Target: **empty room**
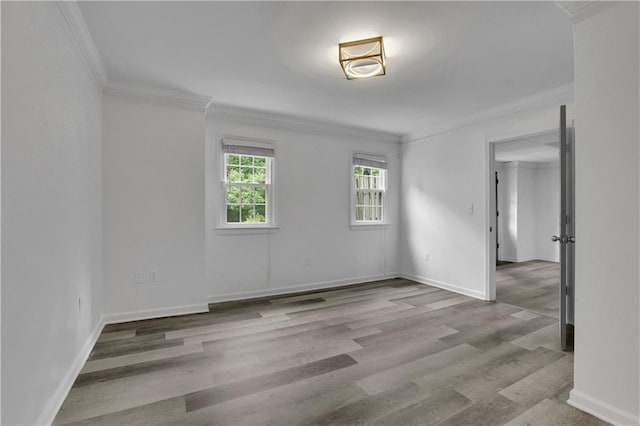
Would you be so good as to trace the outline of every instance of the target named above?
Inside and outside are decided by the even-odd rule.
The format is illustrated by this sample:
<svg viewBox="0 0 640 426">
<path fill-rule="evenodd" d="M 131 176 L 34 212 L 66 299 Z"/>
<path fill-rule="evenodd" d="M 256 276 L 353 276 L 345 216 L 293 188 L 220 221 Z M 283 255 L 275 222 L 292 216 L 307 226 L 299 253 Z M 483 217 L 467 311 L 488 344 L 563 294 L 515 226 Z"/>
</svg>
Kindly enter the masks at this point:
<svg viewBox="0 0 640 426">
<path fill-rule="evenodd" d="M 563 425 L 640 424 L 640 8 L 638 2 L 550 1 L 477 2 L 171 1 L 1 1 L 1 425 Z"/>
</svg>

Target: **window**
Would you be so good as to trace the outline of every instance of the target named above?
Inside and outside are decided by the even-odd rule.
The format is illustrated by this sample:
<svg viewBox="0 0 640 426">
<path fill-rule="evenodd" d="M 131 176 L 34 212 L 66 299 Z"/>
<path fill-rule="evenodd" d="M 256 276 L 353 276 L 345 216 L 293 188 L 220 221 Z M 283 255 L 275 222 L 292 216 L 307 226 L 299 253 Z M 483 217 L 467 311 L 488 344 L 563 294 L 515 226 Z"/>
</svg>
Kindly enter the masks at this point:
<svg viewBox="0 0 640 426">
<path fill-rule="evenodd" d="M 223 193 L 225 209 L 223 214 L 225 218 L 224 225 L 239 225 L 266 226 L 272 223 L 272 181 L 271 177 L 274 157 L 274 152 L 273 148 L 258 146 L 249 146 L 232 144 L 225 141 L 223 145 L 224 157 L 224 166 Z"/>
<path fill-rule="evenodd" d="M 353 158 L 353 176 L 352 187 L 353 191 L 352 210 L 352 223 L 357 224 L 380 224 L 384 223 L 384 202 L 386 189 L 387 167 L 387 163 L 384 158 L 369 156 L 368 155 L 356 154 Z"/>
</svg>

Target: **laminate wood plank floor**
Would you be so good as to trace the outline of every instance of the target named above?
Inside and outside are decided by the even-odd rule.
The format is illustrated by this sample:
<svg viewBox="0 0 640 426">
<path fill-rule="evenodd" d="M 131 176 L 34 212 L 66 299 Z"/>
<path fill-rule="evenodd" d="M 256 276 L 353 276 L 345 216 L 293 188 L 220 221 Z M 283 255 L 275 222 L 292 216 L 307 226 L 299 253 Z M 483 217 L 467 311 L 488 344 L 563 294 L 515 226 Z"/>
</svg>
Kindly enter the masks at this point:
<svg viewBox="0 0 640 426">
<path fill-rule="evenodd" d="M 560 263 L 537 260 L 513 263 L 508 262 L 502 263 L 496 267 L 496 297 L 497 301 L 520 307 L 528 311 L 558 319 L 559 311 Z"/>
<path fill-rule="evenodd" d="M 214 305 L 208 313 L 132 322 L 106 326 L 53 424 L 124 425 L 492 425 L 558 424 L 599 425 L 603 422 L 566 404 L 572 381 L 573 357 L 557 348 L 557 320 L 506 304 L 485 302 L 407 280 L 395 279 L 330 290 L 248 302 Z M 544 265 L 530 264 L 545 273 Z"/>
</svg>

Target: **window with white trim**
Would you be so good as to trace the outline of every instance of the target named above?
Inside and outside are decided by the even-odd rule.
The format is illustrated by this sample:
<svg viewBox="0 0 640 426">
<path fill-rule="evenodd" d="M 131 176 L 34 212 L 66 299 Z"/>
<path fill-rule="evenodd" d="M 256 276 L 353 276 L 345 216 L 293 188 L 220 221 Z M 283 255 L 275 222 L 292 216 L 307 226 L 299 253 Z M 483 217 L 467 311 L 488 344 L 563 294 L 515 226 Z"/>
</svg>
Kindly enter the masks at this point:
<svg viewBox="0 0 640 426">
<path fill-rule="evenodd" d="M 252 146 L 229 143 L 226 139 L 223 143 L 224 163 L 223 192 L 224 207 L 224 225 L 229 226 L 267 226 L 273 223 L 272 195 L 273 191 L 272 184 L 272 174 L 274 158 L 274 149 L 266 146 Z"/>
<path fill-rule="evenodd" d="M 386 159 L 362 154 L 356 154 L 353 156 L 352 177 L 352 224 L 382 224 L 385 220 L 385 196 L 387 184 L 387 163 Z"/>
</svg>

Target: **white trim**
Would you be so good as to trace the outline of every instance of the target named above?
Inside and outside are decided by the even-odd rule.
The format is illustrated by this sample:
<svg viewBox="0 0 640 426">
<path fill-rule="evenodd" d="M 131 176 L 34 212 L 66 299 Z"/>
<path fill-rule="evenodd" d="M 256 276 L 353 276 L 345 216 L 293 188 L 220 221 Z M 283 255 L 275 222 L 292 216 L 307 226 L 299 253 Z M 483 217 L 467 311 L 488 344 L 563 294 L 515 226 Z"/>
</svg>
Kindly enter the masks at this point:
<svg viewBox="0 0 640 426">
<path fill-rule="evenodd" d="M 167 106 L 171 106 L 204 111 L 207 105 L 210 101 L 210 97 L 184 91 L 164 88 L 139 86 L 110 81 L 104 89 L 105 93 Z"/>
<path fill-rule="evenodd" d="M 200 303 L 196 304 L 158 308 L 146 310 L 117 313 L 105 314 L 105 324 L 111 324 L 148 319 L 158 318 L 172 316 L 191 314 L 208 312 L 208 305 Z"/>
<path fill-rule="evenodd" d="M 265 289 L 217 295 L 210 295 L 208 298 L 209 303 L 215 303 L 248 299 L 262 297 L 279 295 L 314 290 L 321 290 L 350 285 L 362 284 L 373 281 L 386 280 L 391 280 L 399 277 L 399 273 L 391 273 L 387 274 L 382 274 L 356 277 L 344 279 L 326 281 L 279 288 Z"/>
<path fill-rule="evenodd" d="M 98 321 L 92 330 L 75 358 L 44 409 L 37 420 L 36 424 L 41 425 L 48 425 L 52 424 L 62 405 L 89 356 L 105 325 L 105 317 L 103 316 Z"/>
<path fill-rule="evenodd" d="M 538 256 L 535 260 L 545 261 L 555 263 L 559 263 L 559 258 L 555 258 L 543 256 Z"/>
<path fill-rule="evenodd" d="M 456 285 L 429 278 L 411 274 L 401 273 L 399 278 L 404 278 L 424 284 L 440 288 L 449 291 L 464 295 L 478 299 L 482 300 L 486 300 L 484 292 L 474 290 L 470 290 Z"/>
<path fill-rule="evenodd" d="M 541 256 L 533 256 L 522 258 L 514 258 L 506 256 L 502 257 L 502 256 L 498 258 L 501 261 L 511 262 L 514 263 L 518 263 L 537 260 L 540 261 L 546 261 L 550 262 L 557 263 L 560 261 L 556 258 Z"/>
<path fill-rule="evenodd" d="M 569 21 L 574 24 L 582 21 L 601 12 L 603 10 L 615 4 L 615 3 L 607 1 L 583 1 L 555 1 L 556 5 L 569 15 Z"/>
<path fill-rule="evenodd" d="M 533 256 L 528 256 L 524 257 L 518 257 L 516 261 L 518 263 L 531 261 L 537 260 L 541 260 L 537 258 L 539 257 Z"/>
<path fill-rule="evenodd" d="M 640 422 L 640 418 L 633 414 L 604 402 L 579 391 L 574 388 L 570 393 L 568 404 L 578 409 L 593 415 L 609 423 L 617 425 L 636 425 Z"/>
<path fill-rule="evenodd" d="M 277 226 L 267 226 L 249 225 L 245 226 L 239 225 L 229 225 L 227 226 L 214 228 L 214 232 L 219 235 L 254 235 L 273 234 L 279 231 L 280 228 Z"/>
<path fill-rule="evenodd" d="M 284 129 L 288 131 L 296 131 L 313 134 L 329 135 L 361 138 L 363 139 L 398 144 L 402 138 L 399 134 L 395 134 L 336 123 L 299 117 L 283 114 L 219 104 L 209 103 L 206 110 L 214 119 L 231 120 L 244 124 L 256 126 L 261 126 L 278 129 Z"/>
<path fill-rule="evenodd" d="M 56 0 L 55 4 L 63 16 L 66 23 L 93 77 L 101 90 L 105 88 L 109 80 L 107 73 L 100 55 L 96 47 L 77 2 Z"/>
<path fill-rule="evenodd" d="M 484 229 L 485 246 L 484 267 L 485 274 L 484 293 L 484 300 L 491 301 L 496 300 L 496 288 L 495 284 L 496 278 L 496 260 L 499 256 L 499 252 L 494 235 L 498 232 L 498 218 L 496 212 L 496 208 L 498 197 L 494 178 L 496 174 L 495 145 L 485 140 L 485 164 L 488 164 L 488 173 L 485 173 L 485 193 L 486 201 L 485 213 L 487 222 Z"/>
<path fill-rule="evenodd" d="M 369 230 L 373 230 L 390 229 L 390 223 L 366 222 L 357 222 L 350 224 L 350 230 L 355 231 Z"/>
<path fill-rule="evenodd" d="M 455 120 L 428 128 L 413 132 L 401 137 L 401 143 L 413 143 L 440 134 L 482 122 L 494 120 L 511 114 L 553 105 L 558 105 L 574 100 L 574 88 L 573 83 L 523 98 L 519 100 L 488 109 L 461 119 Z"/>
</svg>

